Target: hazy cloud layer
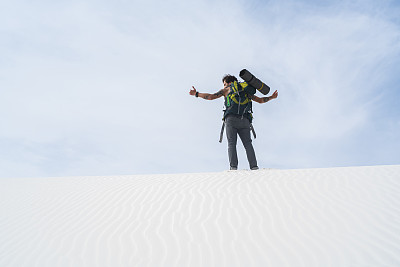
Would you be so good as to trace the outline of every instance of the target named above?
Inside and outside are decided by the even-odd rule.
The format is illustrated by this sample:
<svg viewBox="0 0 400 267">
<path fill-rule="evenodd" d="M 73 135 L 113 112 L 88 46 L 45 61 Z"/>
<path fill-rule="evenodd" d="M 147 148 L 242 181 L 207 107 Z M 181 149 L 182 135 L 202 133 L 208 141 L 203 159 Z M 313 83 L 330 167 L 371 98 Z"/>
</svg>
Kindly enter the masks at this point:
<svg viewBox="0 0 400 267">
<path fill-rule="evenodd" d="M 190 97 L 187 93 L 193 84 L 201 92 L 215 92 L 222 87 L 221 78 L 226 73 L 237 75 L 242 68 L 247 68 L 279 92 L 279 99 L 263 105 L 254 104 L 255 127 L 259 136 L 254 143 L 260 167 L 289 168 L 322 167 L 354 165 L 397 164 L 400 157 L 400 113 L 398 109 L 400 48 L 399 5 L 388 0 L 378 3 L 365 1 L 349 4 L 340 1 L 324 3 L 289 1 L 131 1 L 88 1 L 48 2 L 15 1 L 0 4 L 0 46 L 1 50 L 0 73 L 1 148 L 0 159 L 0 177 L 21 176 L 94 175 L 215 171 L 227 169 L 226 143 L 218 144 L 223 100 L 207 101 Z M 240 168 L 248 168 L 245 156 L 240 149 Z"/>
</svg>

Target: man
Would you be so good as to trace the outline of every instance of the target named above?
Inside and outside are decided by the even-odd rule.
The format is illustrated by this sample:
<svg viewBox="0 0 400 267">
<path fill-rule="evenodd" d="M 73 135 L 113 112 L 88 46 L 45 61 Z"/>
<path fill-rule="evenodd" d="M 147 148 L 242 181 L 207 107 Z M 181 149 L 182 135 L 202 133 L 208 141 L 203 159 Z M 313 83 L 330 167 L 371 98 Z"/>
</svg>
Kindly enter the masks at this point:
<svg viewBox="0 0 400 267">
<path fill-rule="evenodd" d="M 265 103 L 278 97 L 278 92 L 276 91 L 269 97 L 260 98 L 252 94 L 242 92 L 251 91 L 255 92 L 255 89 L 246 83 L 238 83 L 237 77 L 230 75 L 225 75 L 222 80 L 223 82 L 224 88 L 213 94 L 205 93 L 199 93 L 193 85 L 189 93 L 190 95 L 208 100 L 212 100 L 225 96 L 225 103 L 224 120 L 226 127 L 226 132 L 228 143 L 228 153 L 230 165 L 230 170 L 237 170 L 238 166 L 238 160 L 236 147 L 238 134 L 244 146 L 249 164 L 251 170 L 257 170 L 258 168 L 257 162 L 250 134 L 252 117 L 251 100 L 252 100 L 258 103 Z M 239 91 L 241 91 L 241 97 L 239 94 Z"/>
</svg>

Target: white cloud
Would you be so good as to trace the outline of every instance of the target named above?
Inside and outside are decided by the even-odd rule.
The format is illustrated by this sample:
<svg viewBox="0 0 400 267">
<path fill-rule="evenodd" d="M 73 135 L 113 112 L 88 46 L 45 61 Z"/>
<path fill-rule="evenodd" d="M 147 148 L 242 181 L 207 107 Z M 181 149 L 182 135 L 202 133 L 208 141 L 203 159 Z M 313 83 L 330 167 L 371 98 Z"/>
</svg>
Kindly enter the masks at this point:
<svg viewBox="0 0 400 267">
<path fill-rule="evenodd" d="M 214 92 L 221 88 L 221 79 L 224 73 L 238 74 L 241 68 L 247 68 L 280 93 L 278 100 L 261 106 L 255 103 L 255 126 L 259 137 L 254 144 L 262 165 L 287 168 L 346 164 L 339 158 L 348 153 L 354 156 L 347 161 L 361 165 L 366 159 L 339 146 L 343 143 L 358 143 L 351 140 L 373 137 L 377 132 L 369 133 L 371 116 L 388 96 L 399 95 L 396 89 L 388 89 L 388 95 L 382 98 L 381 86 L 395 79 L 392 70 L 399 57 L 399 28 L 393 19 L 396 9 L 389 6 L 362 2 L 358 9 L 333 2 L 325 6 L 287 1 L 264 4 L 260 2 L 190 1 L 81 2 L 31 3 L 20 1 L 11 3 L 1 13 L 3 22 L 1 28 L 6 37 L 0 41 L 5 60 L 0 65 L 2 73 L 0 83 L 3 93 L 0 110 L 3 115 L 1 139 L 35 146 L 34 153 L 43 157 L 39 168 L 33 156 L 24 158 L 24 165 L 30 165 L 48 175 L 52 173 L 73 175 L 98 174 L 179 172 L 224 169 L 227 164 L 225 143 L 221 145 L 217 143 L 221 120 L 222 100 L 208 102 L 190 97 L 187 93 L 193 84 L 199 91 Z M 53 157 L 57 152 L 60 156 L 72 147 L 74 152 L 69 157 Z M 241 167 L 247 167 L 246 159 L 241 156 Z M 49 147 L 54 147 L 52 156 L 45 152 Z M 57 158 L 58 170 L 50 168 Z M 3 152 L 3 162 L 11 162 Z M 13 174 L 9 169 L 0 176 Z"/>
</svg>

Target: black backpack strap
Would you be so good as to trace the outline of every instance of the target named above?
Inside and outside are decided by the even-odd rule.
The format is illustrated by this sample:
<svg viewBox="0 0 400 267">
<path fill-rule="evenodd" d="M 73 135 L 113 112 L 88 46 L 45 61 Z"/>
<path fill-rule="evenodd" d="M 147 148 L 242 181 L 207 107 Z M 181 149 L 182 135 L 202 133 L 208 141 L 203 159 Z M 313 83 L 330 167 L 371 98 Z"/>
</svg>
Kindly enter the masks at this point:
<svg viewBox="0 0 400 267">
<path fill-rule="evenodd" d="M 222 143 L 223 135 L 225 126 L 225 122 L 224 120 L 221 128 L 221 129 L 219 142 Z"/>
<path fill-rule="evenodd" d="M 250 124 L 250 130 L 252 131 L 254 138 L 255 140 L 256 138 L 256 133 L 252 124 Z"/>
</svg>

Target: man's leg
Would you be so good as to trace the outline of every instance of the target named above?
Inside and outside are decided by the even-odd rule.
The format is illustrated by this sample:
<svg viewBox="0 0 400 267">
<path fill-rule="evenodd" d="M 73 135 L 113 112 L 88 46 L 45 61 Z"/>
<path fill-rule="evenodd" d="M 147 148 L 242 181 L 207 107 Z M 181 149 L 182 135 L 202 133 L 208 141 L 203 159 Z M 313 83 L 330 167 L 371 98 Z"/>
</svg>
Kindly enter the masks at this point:
<svg viewBox="0 0 400 267">
<path fill-rule="evenodd" d="M 258 167 L 255 152 L 252 143 L 250 132 L 250 124 L 248 120 L 247 119 L 243 119 L 246 120 L 246 125 L 248 125 L 248 127 L 238 129 L 238 133 L 244 146 L 249 164 L 251 170 L 252 169 L 258 169 Z"/>
<path fill-rule="evenodd" d="M 226 133 L 228 144 L 228 155 L 231 169 L 237 169 L 238 165 L 238 160 L 236 147 L 237 143 L 237 130 L 235 126 L 234 119 L 236 118 L 232 117 L 227 117 L 226 120 Z"/>
</svg>

